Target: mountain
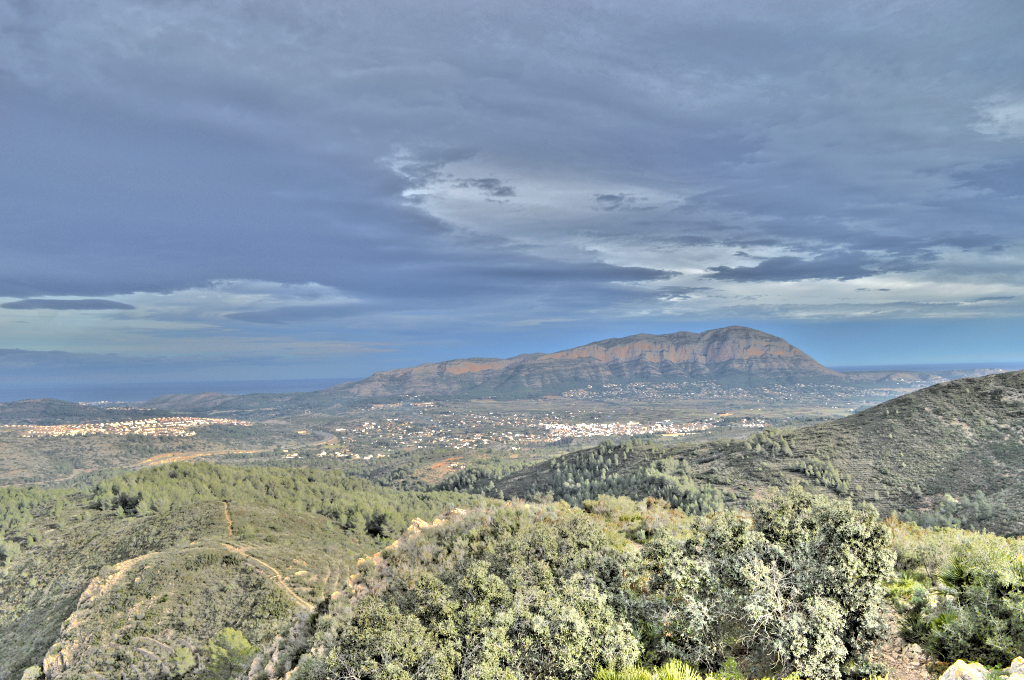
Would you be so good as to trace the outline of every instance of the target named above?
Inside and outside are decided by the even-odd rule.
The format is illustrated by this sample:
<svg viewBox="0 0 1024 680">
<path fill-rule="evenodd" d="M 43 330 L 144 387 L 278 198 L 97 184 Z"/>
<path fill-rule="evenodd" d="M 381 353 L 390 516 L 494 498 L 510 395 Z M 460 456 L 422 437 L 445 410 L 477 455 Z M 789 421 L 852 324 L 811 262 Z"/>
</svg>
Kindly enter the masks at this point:
<svg viewBox="0 0 1024 680">
<path fill-rule="evenodd" d="M 724 384 L 788 383 L 842 381 L 843 375 L 823 366 L 783 339 L 754 329 L 735 326 L 698 333 L 682 332 L 664 335 L 643 334 L 605 340 L 549 354 L 526 354 L 507 359 L 461 359 L 375 373 L 366 379 L 343 387 L 352 396 L 373 398 L 406 395 L 449 395 L 515 397 L 536 397 L 560 393 L 566 390 L 609 383 L 698 381 L 711 380 Z"/>
<path fill-rule="evenodd" d="M 876 370 L 841 373 L 825 367 L 783 339 L 754 329 L 736 326 L 696 333 L 680 332 L 663 335 L 640 334 L 622 338 L 614 338 L 548 354 L 536 353 L 507 358 L 476 358 L 452 360 L 378 372 L 361 381 L 345 383 L 314 392 L 232 395 L 217 393 L 165 395 L 143 403 L 143 407 L 199 414 L 231 414 L 248 417 L 256 413 L 260 419 L 308 411 L 327 413 L 344 410 L 351 402 L 401 398 L 409 396 L 470 398 L 493 397 L 505 399 L 534 398 L 560 394 L 568 390 L 613 384 L 713 381 L 723 386 L 753 386 L 777 384 L 838 384 L 857 387 L 914 388 L 944 380 L 988 373 L 998 369 L 929 371 Z"/>
<path fill-rule="evenodd" d="M 814 490 L 872 502 L 884 514 L 896 512 L 927 525 L 958 525 L 1010 535 L 1024 533 L 1024 370 L 947 382 L 913 392 L 841 419 L 787 431 L 770 429 L 753 434 L 749 439 L 686 444 L 664 448 L 650 441 L 610 444 L 576 452 L 494 479 L 471 469 L 446 481 L 442 488 L 524 498 L 547 494 L 577 504 L 600 494 L 661 497 L 690 512 L 703 512 L 734 504 L 745 504 L 772 486 L 782 488 L 798 483 Z"/>
</svg>

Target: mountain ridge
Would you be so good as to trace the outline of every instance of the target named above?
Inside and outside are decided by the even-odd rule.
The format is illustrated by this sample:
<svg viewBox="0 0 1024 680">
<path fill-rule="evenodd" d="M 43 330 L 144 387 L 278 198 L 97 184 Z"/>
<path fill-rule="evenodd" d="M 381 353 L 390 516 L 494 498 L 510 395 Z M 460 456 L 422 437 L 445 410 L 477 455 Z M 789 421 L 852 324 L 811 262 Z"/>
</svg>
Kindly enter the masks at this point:
<svg viewBox="0 0 1024 680">
<path fill-rule="evenodd" d="M 843 380 L 842 374 L 825 367 L 782 338 L 743 326 L 731 326 L 697 333 L 683 331 L 664 335 L 642 334 L 602 340 L 548 354 L 524 354 L 506 359 L 488 358 L 458 359 L 378 372 L 363 380 L 335 387 L 357 397 L 377 397 L 407 395 L 443 395 L 461 393 L 472 396 L 540 397 L 603 382 L 663 382 L 685 380 L 714 380 L 727 383 L 746 384 L 771 381 L 780 382 Z"/>
</svg>

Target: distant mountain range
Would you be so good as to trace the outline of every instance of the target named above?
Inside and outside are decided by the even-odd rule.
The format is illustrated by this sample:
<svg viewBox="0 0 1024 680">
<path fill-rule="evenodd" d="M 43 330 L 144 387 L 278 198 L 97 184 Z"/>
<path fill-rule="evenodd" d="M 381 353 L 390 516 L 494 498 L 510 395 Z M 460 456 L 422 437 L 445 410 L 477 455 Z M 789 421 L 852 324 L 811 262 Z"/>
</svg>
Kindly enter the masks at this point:
<svg viewBox="0 0 1024 680">
<path fill-rule="evenodd" d="M 461 359 L 378 372 L 361 381 L 339 385 L 324 391 L 369 399 L 410 395 L 516 398 L 556 395 L 568 390 L 613 384 L 712 381 L 724 386 L 745 386 L 769 384 L 897 384 L 924 381 L 932 382 L 988 374 L 990 369 L 934 371 L 890 370 L 840 372 L 827 368 L 782 338 L 752 328 L 733 326 L 696 333 L 682 332 L 662 335 L 644 334 L 608 339 L 548 354 L 525 354 L 507 359 Z M 158 408 L 162 403 L 156 401 L 147 404 Z"/>
</svg>

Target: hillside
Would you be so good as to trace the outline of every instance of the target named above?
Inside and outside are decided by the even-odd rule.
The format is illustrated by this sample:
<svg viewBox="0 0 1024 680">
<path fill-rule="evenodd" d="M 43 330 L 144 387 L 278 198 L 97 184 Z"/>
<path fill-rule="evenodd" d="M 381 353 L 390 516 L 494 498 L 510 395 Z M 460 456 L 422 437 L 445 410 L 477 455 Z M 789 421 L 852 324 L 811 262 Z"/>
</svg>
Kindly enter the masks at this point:
<svg viewBox="0 0 1024 680">
<path fill-rule="evenodd" d="M 530 498 L 540 493 L 578 503 L 601 494 L 662 497 L 691 512 L 709 510 L 755 498 L 770 486 L 783 487 L 798 483 L 812 489 L 873 502 L 884 515 L 895 511 L 927 524 L 958 524 L 1010 534 L 1024 533 L 1024 371 L 946 382 L 899 397 L 842 419 L 788 431 L 770 430 L 754 434 L 748 439 L 668 446 L 633 441 L 619 446 L 607 445 L 570 454 L 497 479 L 468 470 L 446 482 L 443 488 L 484 491 L 491 495 Z"/>
<path fill-rule="evenodd" d="M 166 411 L 143 408 L 119 409 L 109 410 L 81 404 L 53 399 L 31 399 L 11 402 L 0 403 L 0 424 L 53 425 L 73 423 L 116 421 L 158 417 L 169 415 Z"/>
<path fill-rule="evenodd" d="M 0 679 L 17 678 L 25 666 L 44 665 L 48 678 L 85 677 L 96 671 L 103 677 L 178 677 L 197 663 L 208 663 L 207 642 L 227 628 L 237 629 L 252 645 L 263 646 L 292 627 L 298 614 L 308 613 L 336 591 L 343 591 L 358 559 L 381 549 L 417 516 L 433 517 L 456 505 L 471 507 L 480 501 L 452 494 L 397 492 L 337 473 L 269 468 L 227 468 L 206 464 L 173 464 L 104 481 L 89 491 L 2 489 L 0 497 Z"/>
<path fill-rule="evenodd" d="M 280 458 L 275 446 L 311 445 L 322 438 L 312 434 L 300 435 L 292 428 L 280 425 L 258 423 L 251 426 L 219 424 L 196 428 L 194 436 L 160 436 L 97 434 L 74 436 L 23 436 L 23 428 L 0 429 L 0 485 L 42 484 L 48 485 L 77 483 L 85 476 L 111 469 L 124 469 L 209 456 L 232 456 L 239 452 L 247 452 L 264 460 Z"/>
</svg>

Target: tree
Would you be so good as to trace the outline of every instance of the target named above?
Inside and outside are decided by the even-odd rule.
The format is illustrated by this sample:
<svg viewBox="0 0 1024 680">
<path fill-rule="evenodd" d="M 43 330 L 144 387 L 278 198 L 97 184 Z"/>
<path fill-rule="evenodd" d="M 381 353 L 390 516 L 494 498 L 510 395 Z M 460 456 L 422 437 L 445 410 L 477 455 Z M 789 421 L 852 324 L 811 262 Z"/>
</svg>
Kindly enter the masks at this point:
<svg viewBox="0 0 1024 680">
<path fill-rule="evenodd" d="M 170 658 L 170 663 L 175 675 L 179 676 L 183 675 L 196 666 L 196 661 L 194 656 L 190 650 L 186 647 L 177 647 Z"/>
<path fill-rule="evenodd" d="M 207 645 L 209 660 L 206 665 L 206 671 L 201 677 L 210 680 L 227 680 L 234 677 L 246 669 L 257 650 L 246 640 L 242 633 L 232 628 L 228 627 L 219 632 Z"/>
</svg>

